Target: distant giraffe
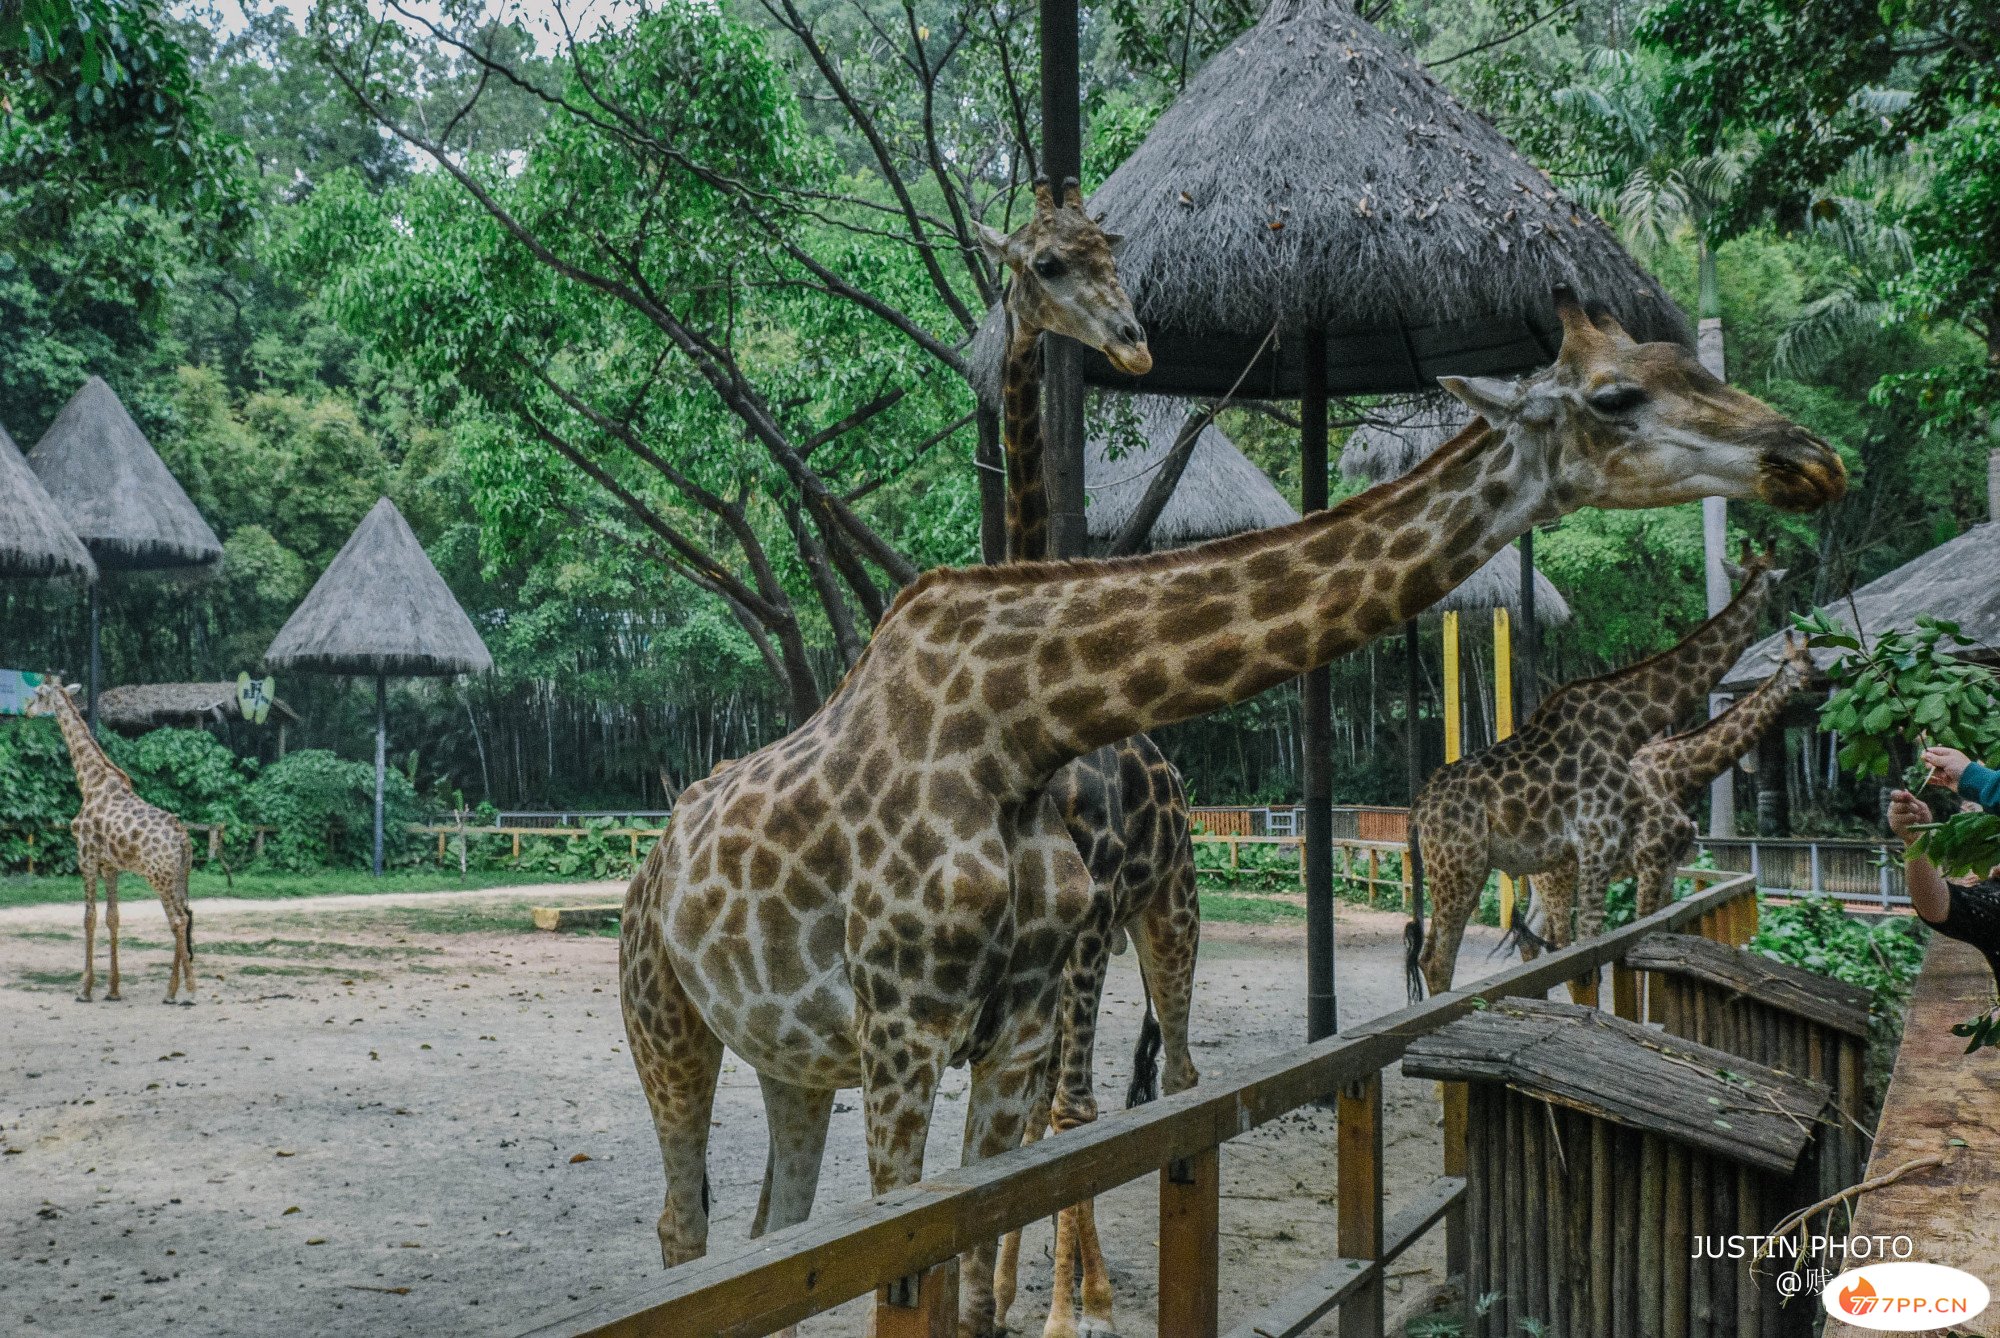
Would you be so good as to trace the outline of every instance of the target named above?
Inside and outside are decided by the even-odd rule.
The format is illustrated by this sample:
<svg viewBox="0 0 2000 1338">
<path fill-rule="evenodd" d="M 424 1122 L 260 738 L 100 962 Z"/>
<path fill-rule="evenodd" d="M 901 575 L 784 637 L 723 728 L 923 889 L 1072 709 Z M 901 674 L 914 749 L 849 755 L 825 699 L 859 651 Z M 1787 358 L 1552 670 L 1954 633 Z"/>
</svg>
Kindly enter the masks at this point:
<svg viewBox="0 0 2000 1338">
<path fill-rule="evenodd" d="M 1188 808 L 1179 776 L 1152 739 L 1142 734 L 1099 749 L 1059 770 L 1047 789 L 1090 874 L 1096 896 L 1109 900 L 1113 936 L 1094 940 L 1066 968 L 1046 1082 L 1050 1093 L 1028 1123 L 1026 1141 L 1095 1121 L 1097 1109 L 1093 1080 L 1097 1020 L 1113 942 L 1128 932 L 1137 947 L 1148 1007 L 1128 1105 L 1153 1094 L 1139 1073 L 1165 1052 L 1164 1091 L 1170 1095 L 1195 1084 L 1198 1077 L 1188 1045 L 1188 1026 L 1200 925 Z M 1151 361 L 1110 258 L 1120 239 L 1102 233 L 1084 212 L 1076 182 L 1066 181 L 1062 200 L 1037 182 L 1035 215 L 1012 236 L 987 238 L 987 253 L 1012 275 L 1004 306 L 1009 334 L 1002 377 L 1006 469 L 1005 552 L 1009 561 L 1042 561 L 1050 556 L 1042 407 L 1042 333 L 1053 332 L 1101 344 L 1123 370 L 1142 375 Z M 1072 1338 L 1078 1331 L 1074 1294 L 1079 1261 L 1085 1328 L 1102 1333 L 1113 1330 L 1113 1294 L 1089 1200 L 1058 1215 L 1050 1309 L 1043 1338 Z M 1003 1240 L 995 1277 L 996 1318 L 1003 1327 L 1016 1294 L 1020 1232 Z"/>
<path fill-rule="evenodd" d="M 38 685 L 25 710 L 26 716 L 54 716 L 67 744 L 83 802 L 71 824 L 85 893 L 85 964 L 79 1001 L 91 1002 L 95 988 L 94 947 L 98 880 L 104 879 L 110 959 L 108 1001 L 120 1000 L 118 880 L 120 872 L 134 872 L 145 878 L 161 898 L 175 947 L 165 1002 L 174 1003 L 183 980 L 191 997 L 195 989 L 188 884 L 193 849 L 185 828 L 176 817 L 136 797 L 128 775 L 109 760 L 74 703 L 75 687 L 65 688 L 53 674 Z"/>
<path fill-rule="evenodd" d="M 1110 937 L 1109 914 L 1046 790 L 1057 770 L 1109 743 L 1243 701 L 1362 646 L 1430 606 L 1526 528 L 1586 506 L 1654 507 L 1716 494 L 1811 511 L 1845 494 L 1845 468 L 1826 442 L 1704 371 L 1684 348 L 1637 342 L 1562 289 L 1556 296 L 1564 343 L 1553 366 L 1519 382 L 1450 377 L 1442 383 L 1482 416 L 1410 474 L 1287 526 L 1144 557 L 931 571 L 902 590 L 839 688 L 800 728 L 689 788 L 628 890 L 621 930 L 621 1011 L 663 1155 L 667 1197 L 657 1226 L 664 1263 L 677 1266 L 706 1252 L 705 1160 L 725 1045 L 759 1073 L 772 1141 L 755 1231 L 788 1227 L 810 1213 L 835 1089 L 860 1084 L 873 1191 L 879 1195 L 919 1181 L 942 1072 L 970 1065 L 962 1159 L 972 1163 L 1020 1145 L 1042 1089 L 1058 994 L 1081 937 Z M 992 1338 L 995 1240 L 966 1241 L 958 1269 L 962 1338 Z"/>
<path fill-rule="evenodd" d="M 1697 829 L 1683 807 L 1689 797 L 1736 764 L 1781 717 L 1789 698 L 1809 680 L 1812 667 L 1807 643 L 1786 633 L 1782 665 L 1752 693 L 1697 729 L 1651 741 L 1632 758 L 1631 769 L 1642 799 L 1634 815 L 1628 869 L 1636 881 L 1636 914 L 1643 916 L 1662 908 L 1672 899 L 1672 876 L 1694 844 Z M 1603 913 L 1601 903 L 1591 917 L 1601 923 Z"/>
<path fill-rule="evenodd" d="M 1432 915 L 1417 963 L 1432 996 L 1450 990 L 1459 944 L 1491 871 L 1534 876 L 1533 894 L 1545 913 L 1547 940 L 1558 948 L 1572 943 L 1571 915 L 1582 888 L 1585 938 L 1600 931 L 1604 889 L 1625 863 L 1641 796 L 1629 762 L 1640 748 L 1702 702 L 1751 640 L 1782 571 L 1772 571 L 1768 557 L 1746 559 L 1742 587 L 1730 604 L 1669 650 L 1609 674 L 1567 684 L 1548 697 L 1515 735 L 1433 773 L 1412 805 L 1412 821 L 1420 838 Z M 1533 941 L 1523 938 L 1524 954 L 1533 955 Z"/>
</svg>

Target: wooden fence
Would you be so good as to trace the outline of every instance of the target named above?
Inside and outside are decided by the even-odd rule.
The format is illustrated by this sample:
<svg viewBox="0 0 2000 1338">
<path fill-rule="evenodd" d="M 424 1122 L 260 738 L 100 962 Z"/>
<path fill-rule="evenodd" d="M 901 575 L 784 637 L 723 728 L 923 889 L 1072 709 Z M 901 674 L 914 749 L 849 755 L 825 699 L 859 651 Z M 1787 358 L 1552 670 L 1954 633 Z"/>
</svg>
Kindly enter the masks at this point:
<svg viewBox="0 0 2000 1338">
<path fill-rule="evenodd" d="M 1718 866 L 1752 873 L 1761 889 L 1782 895 L 1829 895 L 1847 903 L 1876 906 L 1885 911 L 1910 905 L 1887 842 L 1858 839 L 1759 838 L 1701 839 L 1697 847 L 1713 855 Z"/>
<path fill-rule="evenodd" d="M 1154 1172 L 1160 1172 L 1159 1278 L 1173 1280 L 1159 1295 L 1158 1329 L 1173 1338 L 1213 1338 L 1218 1332 L 1219 1146 L 1308 1103 L 1337 1100 L 1337 1256 L 1231 1334 L 1292 1338 L 1338 1307 L 1343 1338 L 1378 1338 L 1383 1333 L 1386 1267 L 1441 1221 L 1446 1223 L 1448 1261 L 1455 1272 L 1465 1265 L 1466 1088 L 1443 1085 L 1444 1173 L 1390 1219 L 1383 1214 L 1382 1069 L 1398 1061 L 1409 1044 L 1493 999 L 1540 995 L 1565 982 L 1585 980 L 1594 999 L 1599 969 L 1611 964 L 1614 1005 L 1621 1017 L 1641 1017 L 1643 981 L 1617 963 L 1650 933 L 1688 929 L 1733 945 L 1748 941 L 1757 917 L 1750 877 L 1684 869 L 1701 891 L 1634 924 L 1187 1091 L 871 1200 L 822 1212 L 805 1223 L 683 1265 L 609 1299 L 531 1330 L 537 1338 L 590 1334 L 666 1338 L 765 1334 L 875 1291 L 879 1338 L 924 1338 L 956 1332 L 956 1256 L 968 1247 Z"/>
</svg>

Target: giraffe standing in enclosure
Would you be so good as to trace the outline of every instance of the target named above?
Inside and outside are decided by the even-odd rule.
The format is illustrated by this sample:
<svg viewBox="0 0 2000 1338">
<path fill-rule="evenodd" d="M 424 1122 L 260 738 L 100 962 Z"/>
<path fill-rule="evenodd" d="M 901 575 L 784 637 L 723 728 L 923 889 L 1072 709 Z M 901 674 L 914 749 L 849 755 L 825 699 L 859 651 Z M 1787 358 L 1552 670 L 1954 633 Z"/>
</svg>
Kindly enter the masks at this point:
<svg viewBox="0 0 2000 1338">
<path fill-rule="evenodd" d="M 79 1001 L 91 1002 L 95 985 L 94 952 L 98 879 L 104 879 L 110 970 L 106 1001 L 120 1001 L 118 878 L 121 872 L 134 872 L 145 878 L 161 898 L 173 943 L 173 959 L 164 1003 L 174 1003 L 183 981 L 191 998 L 195 988 L 188 888 L 193 848 L 183 824 L 174 816 L 136 797 L 128 775 L 111 762 L 91 733 L 73 698 L 76 688 L 67 688 L 52 674 L 37 687 L 24 712 L 28 716 L 54 716 L 68 747 L 82 803 L 71 824 L 84 891 L 85 962 Z"/>
<path fill-rule="evenodd" d="M 1585 938 L 1601 931 L 1604 889 L 1629 860 L 1646 798 L 1630 767 L 1633 754 L 1704 700 L 1751 640 L 1782 572 L 1773 570 L 1768 557 L 1746 558 L 1741 588 L 1731 603 L 1674 647 L 1618 671 L 1565 685 L 1547 698 L 1516 734 L 1432 774 L 1411 806 L 1432 913 L 1417 965 L 1432 996 L 1449 990 L 1462 936 L 1492 870 L 1534 878 L 1534 896 L 1544 911 L 1546 940 L 1557 948 L 1575 941 L 1570 921 L 1581 888 Z M 1523 952 L 1532 956 L 1535 945 L 1524 937 Z"/>
<path fill-rule="evenodd" d="M 932 571 L 902 590 L 844 683 L 800 729 L 690 788 L 629 890 L 621 943 L 621 1006 L 662 1149 L 668 1194 L 658 1227 L 665 1263 L 681 1264 L 706 1250 L 705 1162 L 713 1097 L 725 1043 L 758 1071 L 773 1134 L 758 1229 L 799 1222 L 811 1206 L 834 1089 L 861 1085 L 873 1190 L 879 1194 L 920 1180 L 939 1076 L 955 1063 L 972 1066 L 963 1157 L 976 1162 L 1020 1143 L 1038 1095 L 1062 973 L 1083 936 L 1109 937 L 1110 919 L 1045 788 L 1060 767 L 1109 743 L 1243 700 L 1363 645 L 1430 605 L 1528 526 L 1585 506 L 1656 507 L 1716 494 L 1811 510 L 1843 495 L 1845 470 L 1826 443 L 1707 373 L 1678 345 L 1639 344 L 1559 290 L 1563 348 L 1553 366 L 1523 381 L 1447 378 L 1446 387 L 1484 416 L 1409 475 L 1287 526 L 1141 558 Z M 976 1243 L 961 1260 L 962 1334 L 993 1335 L 993 1241 Z"/>
<path fill-rule="evenodd" d="M 1044 1096 L 1028 1119 L 1027 1141 L 1094 1121 L 1097 1111 L 1093 1081 L 1096 1026 L 1112 943 L 1128 932 L 1137 948 L 1146 995 L 1158 1021 L 1143 1028 L 1128 1105 L 1152 1095 L 1137 1071 L 1155 1063 L 1154 1046 L 1164 1049 L 1163 1089 L 1170 1095 L 1194 1085 L 1198 1078 L 1187 1041 L 1200 924 L 1189 814 L 1178 774 L 1149 736 L 1136 735 L 1077 759 L 1056 773 L 1047 790 L 1089 873 L 1097 896 L 1110 899 L 1111 937 L 1083 939 L 1065 974 Z M 1066 181 L 1061 201 L 1037 182 L 1035 216 L 1016 235 L 982 234 L 990 258 L 1013 276 L 1004 304 L 1008 339 L 1002 374 L 1006 483 L 1005 530 L 1008 561 L 1041 561 L 1050 556 L 1042 407 L 1042 334 L 1050 329 L 1089 340 L 1093 329 L 1119 331 L 1140 350 L 1144 344 L 1111 259 L 1121 238 L 1105 234 L 1086 216 L 1075 181 Z M 1078 1331 L 1074 1293 L 1079 1262 L 1085 1326 L 1100 1333 L 1113 1330 L 1113 1294 L 1089 1200 L 1058 1215 L 1050 1309 L 1043 1338 L 1072 1338 Z M 1020 1231 L 1002 1241 L 995 1282 L 997 1323 L 1004 1327 L 1017 1289 Z M 1122 370 L 1144 371 L 1128 356 Z"/>
<path fill-rule="evenodd" d="M 1734 766 L 1781 717 L 1790 697 L 1809 681 L 1812 667 L 1807 642 L 1787 632 L 1781 666 L 1751 694 L 1695 730 L 1651 741 L 1632 758 L 1631 770 L 1642 798 L 1635 817 L 1628 872 L 1635 878 L 1636 913 L 1642 917 L 1662 908 L 1672 899 L 1673 875 L 1693 845 L 1697 829 L 1683 807 L 1689 797 Z M 1604 912 L 1600 903 L 1590 914 L 1601 925 Z"/>
</svg>

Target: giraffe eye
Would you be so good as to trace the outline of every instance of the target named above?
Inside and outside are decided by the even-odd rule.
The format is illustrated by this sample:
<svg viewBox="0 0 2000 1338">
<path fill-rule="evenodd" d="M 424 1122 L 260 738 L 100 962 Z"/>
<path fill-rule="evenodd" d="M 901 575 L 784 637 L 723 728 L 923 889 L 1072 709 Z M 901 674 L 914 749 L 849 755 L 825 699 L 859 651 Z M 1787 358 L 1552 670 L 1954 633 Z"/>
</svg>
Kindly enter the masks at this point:
<svg viewBox="0 0 2000 1338">
<path fill-rule="evenodd" d="M 1057 279 L 1067 272 L 1067 266 L 1060 258 L 1050 255 L 1044 255 L 1036 258 L 1033 264 L 1038 275 L 1045 279 Z"/>
<path fill-rule="evenodd" d="M 1635 410 L 1648 400 L 1647 392 L 1639 386 L 1628 384 L 1617 384 L 1592 392 L 1587 399 L 1592 408 L 1607 415 L 1623 415 Z"/>
</svg>

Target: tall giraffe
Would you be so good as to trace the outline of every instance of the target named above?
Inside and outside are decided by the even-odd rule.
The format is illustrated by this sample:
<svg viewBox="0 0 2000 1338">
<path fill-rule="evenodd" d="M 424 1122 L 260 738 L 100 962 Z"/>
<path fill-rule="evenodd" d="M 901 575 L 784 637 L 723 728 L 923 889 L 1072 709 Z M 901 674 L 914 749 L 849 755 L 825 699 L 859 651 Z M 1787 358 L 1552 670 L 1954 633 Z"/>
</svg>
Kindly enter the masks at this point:
<svg viewBox="0 0 2000 1338">
<path fill-rule="evenodd" d="M 900 592 L 860 659 L 819 712 L 793 733 L 691 787 L 628 891 L 621 946 L 621 1008 L 664 1158 L 667 1192 L 657 1231 L 669 1266 L 706 1250 L 705 1161 L 713 1096 L 725 1044 L 759 1072 L 773 1140 L 756 1228 L 788 1227 L 809 1213 L 835 1088 L 860 1084 L 875 1193 L 918 1181 L 940 1074 L 951 1064 L 972 1066 L 962 1155 L 970 1163 L 1020 1144 L 1035 1101 L 1065 964 L 1110 936 L 1109 915 L 1045 789 L 1061 767 L 1111 742 L 1244 700 L 1365 644 L 1430 605 L 1528 526 L 1585 506 L 1656 507 L 1715 493 L 1809 511 L 1844 493 L 1845 469 L 1826 444 L 1743 392 L 1717 381 L 1678 346 L 1635 343 L 1608 317 L 1594 322 L 1566 289 L 1557 294 L 1565 341 L 1554 365 L 1523 381 L 1447 378 L 1444 385 L 1484 416 L 1408 475 L 1291 525 L 1137 558 L 931 571 Z M 993 1335 L 993 1241 L 961 1259 L 962 1334 Z"/>
<path fill-rule="evenodd" d="M 1029 1118 L 1026 1140 L 1094 1121 L 1097 1111 L 1093 1081 L 1096 1028 L 1112 941 L 1127 931 L 1135 942 L 1149 1006 L 1158 1018 L 1143 1027 L 1135 1069 L 1151 1062 L 1153 1045 L 1164 1049 L 1163 1089 L 1170 1095 L 1195 1084 L 1198 1077 L 1188 1045 L 1188 1025 L 1199 936 L 1199 909 L 1187 801 L 1177 773 L 1150 737 L 1140 734 L 1081 757 L 1056 773 L 1047 790 L 1085 863 L 1098 896 L 1110 899 L 1113 934 L 1066 968 L 1048 1074 L 1049 1092 Z M 1123 342 L 1105 347 L 1106 356 L 1132 375 L 1150 369 L 1150 356 L 1115 268 L 1116 235 L 1106 235 L 1084 212 L 1078 184 L 1070 179 L 1059 202 L 1044 182 L 1037 182 L 1035 215 L 1014 235 L 984 237 L 988 255 L 1012 275 L 1004 309 L 1008 332 L 1002 379 L 1006 471 L 1005 552 L 1009 561 L 1041 561 L 1050 557 L 1042 407 L 1042 332 L 1053 329 L 1088 341 L 1109 332 Z M 1085 1329 L 1111 1333 L 1113 1294 L 1089 1200 L 1058 1215 L 1050 1309 L 1043 1338 L 1071 1338 L 1079 1332 L 1073 1293 L 1080 1261 Z M 995 1282 L 997 1322 L 1004 1327 L 1016 1291 L 1020 1231 L 1002 1242 Z M 1148 1095 L 1136 1079 L 1128 1103 Z"/>
<path fill-rule="evenodd" d="M 1812 668 L 1807 642 L 1787 633 L 1780 667 L 1748 696 L 1694 730 L 1651 741 L 1632 758 L 1631 771 L 1643 799 L 1632 820 L 1628 870 L 1636 880 L 1636 911 L 1641 917 L 1664 907 L 1672 898 L 1672 875 L 1696 840 L 1696 826 L 1683 807 L 1687 800 L 1749 753 L 1764 733 L 1779 721 L 1789 698 L 1809 681 Z M 1600 904 L 1591 917 L 1600 924 L 1604 915 Z"/>
<path fill-rule="evenodd" d="M 176 817 L 138 798 L 128 777 L 103 751 L 74 702 L 75 687 L 66 687 L 52 674 L 37 687 L 24 710 L 27 716 L 54 716 L 67 744 L 81 797 L 79 812 L 71 822 L 84 889 L 85 964 L 79 1001 L 91 1002 L 95 986 L 94 949 L 98 879 L 104 879 L 111 969 L 106 1001 L 120 1001 L 118 878 L 121 872 L 134 872 L 145 878 L 161 899 L 175 947 L 164 1003 L 174 1004 L 183 980 L 191 997 L 195 989 L 188 884 L 193 849 L 184 826 Z"/>
<path fill-rule="evenodd" d="M 1516 734 L 1432 774 L 1412 806 L 1412 820 L 1421 842 L 1432 915 L 1417 963 L 1432 995 L 1449 990 L 1463 931 L 1494 868 L 1518 877 L 1535 874 L 1534 893 L 1545 914 L 1547 939 L 1558 948 L 1572 942 L 1571 915 L 1582 889 L 1586 938 L 1601 930 L 1604 889 L 1624 864 L 1641 795 L 1629 761 L 1639 749 L 1701 703 L 1753 638 L 1781 571 L 1773 571 L 1768 557 L 1747 558 L 1741 588 L 1730 604 L 1669 650 L 1609 674 L 1568 684 L 1549 696 Z"/>
</svg>

